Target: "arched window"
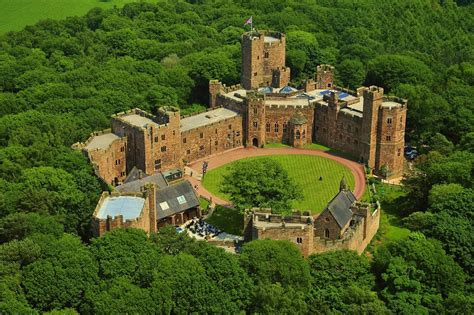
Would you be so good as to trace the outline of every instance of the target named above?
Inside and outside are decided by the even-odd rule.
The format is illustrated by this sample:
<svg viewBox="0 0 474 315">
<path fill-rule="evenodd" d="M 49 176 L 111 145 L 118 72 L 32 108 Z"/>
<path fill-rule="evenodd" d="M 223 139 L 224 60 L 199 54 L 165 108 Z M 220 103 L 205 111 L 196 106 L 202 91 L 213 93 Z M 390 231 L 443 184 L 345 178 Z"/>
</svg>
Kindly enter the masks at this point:
<svg viewBox="0 0 474 315">
<path fill-rule="evenodd" d="M 330 234 L 329 233 L 329 229 L 325 229 L 325 238 L 329 238 Z"/>
<path fill-rule="evenodd" d="M 254 107 L 254 114 L 257 114 L 258 112 L 258 111 L 257 107 Z"/>
<path fill-rule="evenodd" d="M 303 129 L 302 138 L 305 139 L 306 135 L 305 129 L 304 131 Z"/>
<path fill-rule="evenodd" d="M 301 137 L 300 132 L 298 129 L 296 132 L 296 139 L 300 139 L 300 135 Z"/>
<path fill-rule="evenodd" d="M 287 131 L 287 124 L 285 123 L 283 123 L 283 133 L 286 133 Z"/>
<path fill-rule="evenodd" d="M 274 126 L 274 132 L 278 132 L 279 130 L 279 125 L 277 121 Z"/>
<path fill-rule="evenodd" d="M 270 132 L 270 123 L 267 122 L 266 125 L 266 132 Z"/>
</svg>

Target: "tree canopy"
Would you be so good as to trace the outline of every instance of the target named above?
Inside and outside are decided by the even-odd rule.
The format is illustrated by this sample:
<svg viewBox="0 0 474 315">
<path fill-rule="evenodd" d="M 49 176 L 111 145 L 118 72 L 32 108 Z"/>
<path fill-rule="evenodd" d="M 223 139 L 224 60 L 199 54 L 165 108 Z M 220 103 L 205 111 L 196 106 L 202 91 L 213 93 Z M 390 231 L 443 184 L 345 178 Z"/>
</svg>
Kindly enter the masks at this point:
<svg viewBox="0 0 474 315">
<path fill-rule="evenodd" d="M 288 173 L 278 162 L 267 158 L 256 160 L 240 161 L 232 165 L 231 172 L 225 177 L 221 186 L 221 190 L 230 195 L 230 201 L 242 211 L 246 209 L 255 207 L 270 208 L 277 213 L 291 213 L 291 201 L 303 198 L 299 187 L 290 179 Z"/>
</svg>

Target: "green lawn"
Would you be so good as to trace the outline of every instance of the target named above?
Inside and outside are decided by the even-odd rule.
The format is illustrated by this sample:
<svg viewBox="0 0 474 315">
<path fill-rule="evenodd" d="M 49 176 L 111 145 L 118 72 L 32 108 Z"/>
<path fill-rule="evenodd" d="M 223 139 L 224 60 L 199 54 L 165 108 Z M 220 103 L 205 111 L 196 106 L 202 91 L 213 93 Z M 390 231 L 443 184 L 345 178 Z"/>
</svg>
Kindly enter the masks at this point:
<svg viewBox="0 0 474 315">
<path fill-rule="evenodd" d="M 263 146 L 266 148 L 291 148 L 291 146 L 287 144 L 279 143 L 268 143 Z"/>
<path fill-rule="evenodd" d="M 375 184 L 376 189 L 381 201 L 382 212 L 381 213 L 381 220 L 376 243 L 399 240 L 409 235 L 410 230 L 402 226 L 401 221 L 400 209 L 399 208 L 401 203 L 400 201 L 404 194 L 401 187 L 396 185 L 382 184 Z"/>
<path fill-rule="evenodd" d="M 120 7 L 131 2 L 139 2 L 135 0 L 111 0 L 107 2 L 103 2 L 98 0 L 0 0 L 0 34 L 9 31 L 15 31 L 23 29 L 26 25 L 30 25 L 34 24 L 40 20 L 47 19 L 63 19 L 69 16 L 82 16 L 94 7 L 111 8 L 114 6 Z"/>
<path fill-rule="evenodd" d="M 354 177 L 348 168 L 332 160 L 323 157 L 303 155 L 275 155 L 264 157 L 253 157 L 244 160 L 270 158 L 280 163 L 288 172 L 290 176 L 302 189 L 304 200 L 293 204 L 293 209 L 308 210 L 315 214 L 322 211 L 326 205 L 335 195 L 338 191 L 341 178 L 345 176 L 350 187 L 354 189 Z M 228 167 L 232 164 L 228 164 L 216 169 L 208 171 L 205 176 L 203 184 L 205 188 L 220 197 L 228 200 L 230 198 L 222 193 L 219 189 L 223 176 L 229 172 Z M 318 180 L 321 175 L 323 180 Z"/>
<path fill-rule="evenodd" d="M 217 205 L 214 211 L 211 216 L 206 219 L 207 222 L 217 227 L 224 232 L 236 235 L 243 235 L 243 215 L 237 209 L 232 209 Z"/>
</svg>

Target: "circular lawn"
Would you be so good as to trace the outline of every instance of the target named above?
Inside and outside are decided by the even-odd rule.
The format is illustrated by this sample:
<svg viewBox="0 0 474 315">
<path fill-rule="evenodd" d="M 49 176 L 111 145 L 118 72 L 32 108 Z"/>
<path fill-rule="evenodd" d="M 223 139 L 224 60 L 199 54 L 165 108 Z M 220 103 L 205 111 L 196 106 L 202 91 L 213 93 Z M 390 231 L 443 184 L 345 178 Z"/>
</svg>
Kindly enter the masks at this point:
<svg viewBox="0 0 474 315">
<path fill-rule="evenodd" d="M 270 156 L 263 156 L 246 158 L 239 161 L 268 158 L 279 162 L 302 191 L 304 198 L 302 201 L 297 201 L 293 202 L 293 209 L 303 210 L 309 210 L 314 214 L 320 213 L 339 190 L 339 184 L 344 175 L 347 182 L 353 191 L 354 187 L 354 177 L 348 168 L 337 162 L 323 157 L 307 155 L 272 155 Z M 220 191 L 220 186 L 224 176 L 230 172 L 229 167 L 237 161 L 233 162 L 208 171 L 204 177 L 203 186 L 210 192 L 223 199 L 229 200 L 230 197 Z"/>
</svg>

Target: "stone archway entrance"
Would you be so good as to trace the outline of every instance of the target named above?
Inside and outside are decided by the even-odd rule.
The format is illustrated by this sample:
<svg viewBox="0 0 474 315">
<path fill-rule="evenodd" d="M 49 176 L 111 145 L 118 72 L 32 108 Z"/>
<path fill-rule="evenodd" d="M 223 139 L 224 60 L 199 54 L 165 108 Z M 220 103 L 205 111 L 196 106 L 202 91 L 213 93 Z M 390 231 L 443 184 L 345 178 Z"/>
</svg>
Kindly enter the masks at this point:
<svg viewBox="0 0 474 315">
<path fill-rule="evenodd" d="M 254 147 L 258 147 L 258 139 L 257 138 L 253 138 L 252 143 L 252 144 Z"/>
</svg>

